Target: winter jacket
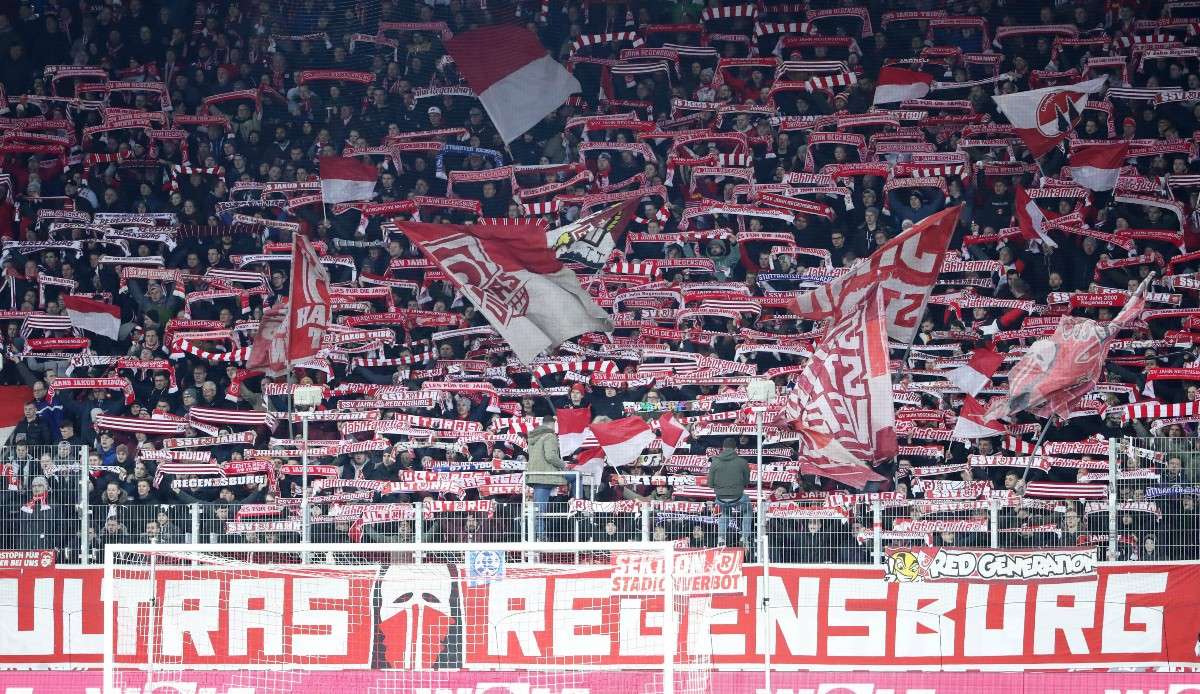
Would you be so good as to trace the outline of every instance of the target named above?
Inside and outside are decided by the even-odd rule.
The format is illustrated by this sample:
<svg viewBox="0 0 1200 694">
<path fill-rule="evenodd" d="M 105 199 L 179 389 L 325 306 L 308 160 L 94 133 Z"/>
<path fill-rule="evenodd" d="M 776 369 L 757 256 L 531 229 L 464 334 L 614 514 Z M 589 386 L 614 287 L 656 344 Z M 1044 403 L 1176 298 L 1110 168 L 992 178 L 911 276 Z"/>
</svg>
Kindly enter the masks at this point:
<svg viewBox="0 0 1200 694">
<path fill-rule="evenodd" d="M 750 469 L 747 461 L 732 451 L 723 451 L 716 456 L 712 460 L 708 476 L 708 482 L 718 500 L 725 499 L 739 499 L 745 494 L 745 490 L 750 481 Z"/>
<path fill-rule="evenodd" d="M 557 435 L 551 426 L 540 425 L 528 434 L 528 454 L 529 458 L 526 468 L 526 481 L 531 484 L 560 486 L 567 484 L 567 480 L 560 472 L 567 467 L 561 456 Z"/>
</svg>

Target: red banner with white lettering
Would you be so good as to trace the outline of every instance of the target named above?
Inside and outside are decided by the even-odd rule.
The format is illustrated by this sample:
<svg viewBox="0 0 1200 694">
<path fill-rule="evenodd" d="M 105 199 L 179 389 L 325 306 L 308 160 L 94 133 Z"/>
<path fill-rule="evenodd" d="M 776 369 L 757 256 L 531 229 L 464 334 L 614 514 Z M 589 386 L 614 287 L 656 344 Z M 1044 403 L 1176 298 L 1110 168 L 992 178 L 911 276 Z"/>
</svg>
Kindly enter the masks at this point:
<svg viewBox="0 0 1200 694">
<path fill-rule="evenodd" d="M 612 595 L 612 568 L 608 563 L 550 571 L 509 565 L 504 579 L 468 587 L 458 566 L 398 564 L 377 573 L 372 567 L 291 569 L 211 570 L 160 566 L 156 573 L 158 661 L 191 666 L 282 665 L 407 668 L 451 661 L 466 667 L 502 670 L 559 662 L 585 662 L 612 669 L 660 663 L 662 596 Z M 785 669 L 1062 668 L 1197 666 L 1196 635 L 1200 630 L 1200 563 L 1101 565 L 1096 576 L 1067 581 L 988 584 L 958 582 L 888 583 L 876 568 L 773 567 L 770 576 L 770 601 L 777 638 L 772 663 Z M 0 666 L 100 666 L 104 632 L 99 568 L 0 570 Z M 679 660 L 709 650 L 716 669 L 761 665 L 765 630 L 760 624 L 761 566 L 744 566 L 745 594 L 692 595 L 689 606 L 679 605 Z M 146 663 L 145 614 L 151 590 L 146 567 L 118 568 L 116 626 L 118 662 Z"/>
<path fill-rule="evenodd" d="M 330 322 L 331 314 L 330 279 L 310 241 L 302 235 L 295 235 L 291 266 L 288 324 L 287 358 L 290 364 L 315 356 L 320 350 L 321 342 Z"/>
</svg>

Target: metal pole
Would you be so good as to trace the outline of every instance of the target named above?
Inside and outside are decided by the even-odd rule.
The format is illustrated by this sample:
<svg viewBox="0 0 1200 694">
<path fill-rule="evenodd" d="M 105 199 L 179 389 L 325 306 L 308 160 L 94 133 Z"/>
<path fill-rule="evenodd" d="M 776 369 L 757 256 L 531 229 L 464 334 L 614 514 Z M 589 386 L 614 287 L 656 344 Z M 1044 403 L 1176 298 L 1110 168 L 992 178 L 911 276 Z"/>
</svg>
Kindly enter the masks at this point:
<svg viewBox="0 0 1200 694">
<path fill-rule="evenodd" d="M 990 546 L 993 548 L 999 548 L 999 504 L 998 499 L 991 497 L 989 501 L 990 531 Z"/>
<path fill-rule="evenodd" d="M 156 574 L 158 553 L 153 551 L 150 554 L 150 564 L 149 577 L 151 592 L 148 608 L 149 612 L 147 642 L 147 665 L 146 686 L 150 687 L 153 679 L 156 642 L 156 615 L 158 604 L 158 590 Z M 152 539 L 152 544 L 157 544 L 158 537 Z"/>
<path fill-rule="evenodd" d="M 1109 532 L 1107 561 L 1117 561 L 1118 534 L 1117 529 L 1118 522 L 1117 517 L 1118 487 L 1117 483 L 1119 474 L 1118 443 L 1115 438 L 1109 438 L 1109 485 L 1108 512 Z"/>
<path fill-rule="evenodd" d="M 116 643 L 115 622 L 114 553 L 110 547 L 105 549 L 103 558 L 104 566 L 104 571 L 101 589 L 101 593 L 103 608 L 103 632 L 104 636 L 103 651 L 103 667 L 102 690 L 104 694 L 115 692 L 115 655 Z"/>
<path fill-rule="evenodd" d="M 79 498 L 80 532 L 80 564 L 87 566 L 90 562 L 90 539 L 89 535 L 90 519 L 90 511 L 88 482 L 90 478 L 88 466 L 88 446 L 81 446 L 80 460 L 81 464 Z"/>
<path fill-rule="evenodd" d="M 872 500 L 872 557 L 875 565 L 883 565 L 883 550 L 882 535 L 883 519 L 882 506 L 881 502 L 877 497 Z"/>
<path fill-rule="evenodd" d="M 663 642 L 664 660 L 663 683 L 662 694 L 674 694 L 675 656 L 679 641 L 677 632 L 678 620 L 675 607 L 674 567 L 674 556 L 673 545 L 668 543 L 664 545 L 664 605 Z"/>
<path fill-rule="evenodd" d="M 310 533 L 311 529 L 310 517 L 308 456 L 309 436 L 309 424 L 308 411 L 301 411 L 300 415 L 302 426 L 302 438 L 303 442 L 302 453 L 302 497 L 301 501 L 302 519 L 302 542 L 308 545 L 311 541 Z"/>
<path fill-rule="evenodd" d="M 763 479 L 764 475 L 763 466 L 763 412 L 761 408 L 756 408 L 755 418 L 756 430 L 756 494 L 757 546 L 760 553 L 759 561 L 765 563 L 765 557 L 761 557 L 762 539 L 765 535 L 765 521 L 763 487 Z"/>
<path fill-rule="evenodd" d="M 413 502 L 414 512 L 414 538 L 417 545 L 419 546 L 423 544 L 424 527 L 423 518 L 423 503 Z M 423 563 L 423 552 L 417 551 L 414 556 L 415 563 L 419 564 Z"/>
<path fill-rule="evenodd" d="M 194 503 L 189 505 L 191 521 L 191 540 L 193 544 L 200 544 L 201 540 L 200 525 L 200 519 L 201 515 L 200 504 Z"/>
<path fill-rule="evenodd" d="M 1028 459 L 1021 480 L 1023 484 L 1027 480 L 1029 472 L 1034 461 L 1039 454 L 1043 442 L 1050 428 L 1053 419 L 1052 417 L 1047 419 L 1045 424 L 1035 444 L 1031 454 Z"/>
<path fill-rule="evenodd" d="M 760 603 L 766 631 L 766 644 L 763 650 L 764 662 L 764 687 L 766 692 L 772 692 L 771 677 L 771 655 L 774 632 L 772 616 L 770 608 L 770 565 L 766 527 L 765 502 L 763 491 L 764 470 L 763 466 L 764 410 L 760 405 L 755 413 L 756 433 L 756 484 L 757 546 L 758 560 L 763 566 L 763 582 L 760 597 Z"/>
</svg>

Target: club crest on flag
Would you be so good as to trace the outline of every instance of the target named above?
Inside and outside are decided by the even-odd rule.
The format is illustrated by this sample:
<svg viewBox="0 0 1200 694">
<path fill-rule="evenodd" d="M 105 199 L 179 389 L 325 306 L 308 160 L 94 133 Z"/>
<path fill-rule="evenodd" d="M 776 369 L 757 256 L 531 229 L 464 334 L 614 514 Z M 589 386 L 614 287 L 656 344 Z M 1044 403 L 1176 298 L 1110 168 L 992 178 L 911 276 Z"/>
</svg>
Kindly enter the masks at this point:
<svg viewBox="0 0 1200 694">
<path fill-rule="evenodd" d="M 1056 137 L 1061 133 L 1069 131 L 1078 120 L 1081 115 L 1073 99 L 1074 94 L 1066 91 L 1056 91 L 1044 95 L 1038 104 L 1035 110 L 1036 127 L 1041 134 L 1048 138 Z"/>
<path fill-rule="evenodd" d="M 464 234 L 453 234 L 427 243 L 426 250 L 443 264 L 447 272 L 457 279 L 465 293 L 471 294 L 476 301 L 486 304 L 489 310 L 503 323 L 508 323 L 527 314 L 530 300 L 525 284 L 519 277 L 507 272 L 492 260 L 484 250 L 478 238 Z"/>
</svg>

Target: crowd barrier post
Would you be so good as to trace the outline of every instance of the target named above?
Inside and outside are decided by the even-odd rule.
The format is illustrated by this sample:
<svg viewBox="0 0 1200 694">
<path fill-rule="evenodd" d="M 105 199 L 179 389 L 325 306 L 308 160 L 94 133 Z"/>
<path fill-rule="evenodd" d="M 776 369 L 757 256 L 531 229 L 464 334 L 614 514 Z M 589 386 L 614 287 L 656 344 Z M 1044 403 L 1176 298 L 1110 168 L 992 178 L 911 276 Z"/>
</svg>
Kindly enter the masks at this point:
<svg viewBox="0 0 1200 694">
<path fill-rule="evenodd" d="M 1114 438 L 1109 438 L 1108 443 L 1109 472 L 1108 489 L 1108 553 L 1107 557 L 1109 561 L 1115 561 L 1117 557 L 1117 537 L 1118 479 L 1120 466 L 1118 460 L 1118 441 Z"/>
<path fill-rule="evenodd" d="M 883 511 L 881 501 L 877 498 L 871 500 L 872 508 L 872 556 L 874 564 L 879 565 L 883 565 L 883 544 L 882 540 L 883 524 Z"/>
<path fill-rule="evenodd" d="M 80 447 L 80 467 L 78 512 L 80 520 L 80 546 L 79 561 L 81 565 L 87 566 L 90 562 L 90 542 L 89 531 L 91 520 L 90 516 L 89 489 L 90 476 L 88 467 L 89 457 L 89 448 L 85 445 Z"/>
<path fill-rule="evenodd" d="M 989 500 L 989 505 L 990 547 L 994 549 L 1000 547 L 999 538 L 999 500 L 992 496 Z"/>
</svg>

